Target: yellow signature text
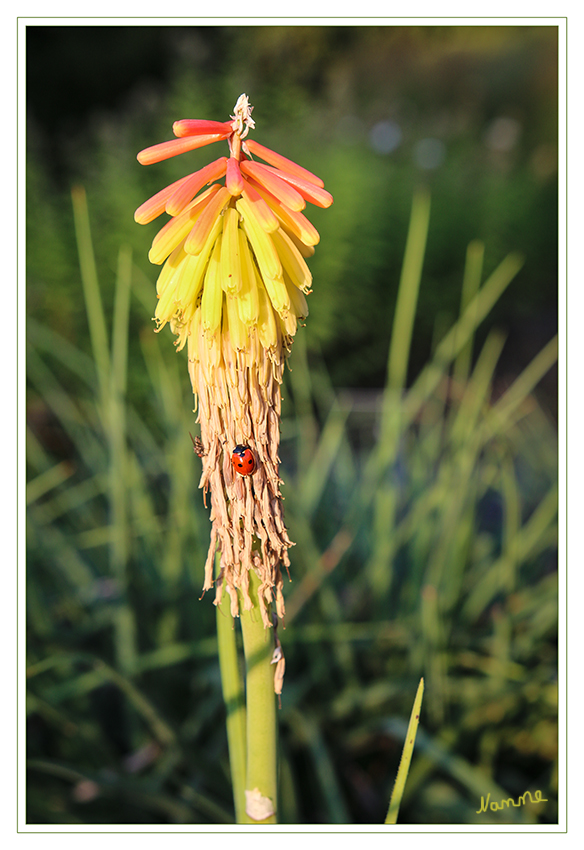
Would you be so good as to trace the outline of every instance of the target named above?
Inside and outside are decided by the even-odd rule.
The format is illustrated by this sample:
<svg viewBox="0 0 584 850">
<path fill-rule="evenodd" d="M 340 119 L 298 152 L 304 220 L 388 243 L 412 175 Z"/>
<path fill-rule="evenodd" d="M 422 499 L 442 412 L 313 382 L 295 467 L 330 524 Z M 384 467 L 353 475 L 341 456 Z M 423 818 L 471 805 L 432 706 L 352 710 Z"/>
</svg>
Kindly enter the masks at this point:
<svg viewBox="0 0 584 850">
<path fill-rule="evenodd" d="M 537 803 L 547 802 L 547 799 L 543 798 L 540 790 L 534 790 L 533 796 L 529 790 L 519 797 L 516 803 L 511 797 L 497 802 L 490 802 L 490 792 L 486 799 L 481 795 L 481 808 L 476 812 L 479 814 L 485 812 L 489 809 L 492 811 L 500 811 L 506 808 L 513 807 L 520 807 L 526 804 L 526 802 Z"/>
</svg>

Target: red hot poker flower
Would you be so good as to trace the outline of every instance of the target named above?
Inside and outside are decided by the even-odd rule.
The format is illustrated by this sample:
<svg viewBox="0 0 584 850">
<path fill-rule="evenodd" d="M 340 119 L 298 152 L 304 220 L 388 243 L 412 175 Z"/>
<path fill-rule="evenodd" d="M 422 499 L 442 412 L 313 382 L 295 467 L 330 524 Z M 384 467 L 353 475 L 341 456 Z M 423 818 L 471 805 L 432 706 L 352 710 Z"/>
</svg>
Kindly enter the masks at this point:
<svg viewBox="0 0 584 850">
<path fill-rule="evenodd" d="M 154 239 L 148 256 L 152 263 L 163 266 L 157 282 L 157 331 L 169 322 L 179 350 L 188 344 L 189 373 L 198 405 L 203 449 L 201 487 L 211 491 L 212 513 L 211 543 L 206 566 L 204 590 L 212 587 L 214 551 L 218 542 L 221 550 L 221 575 L 217 585 L 217 599 L 226 586 L 230 594 L 232 613 L 237 614 L 239 589 L 245 606 L 249 608 L 248 571 L 253 568 L 261 578 L 260 607 L 264 624 L 270 625 L 267 606 L 274 594 L 278 613 L 284 615 L 280 563 L 289 566 L 287 550 L 291 545 L 284 524 L 278 470 L 280 387 L 284 362 L 290 351 L 297 324 L 309 315 L 305 295 L 311 291 L 312 277 L 306 263 L 320 237 L 303 212 L 308 202 L 326 208 L 334 201 L 319 176 L 246 136 L 255 125 L 247 95 L 240 95 L 230 122 L 186 119 L 173 123 L 175 138 L 139 152 L 138 161 L 146 166 L 223 140 L 228 142 L 228 153 L 158 192 L 135 211 L 136 222 L 146 225 L 165 212 L 171 217 Z M 244 477 L 235 472 L 231 457 L 234 446 L 245 447 L 253 461 L 253 471 Z"/>
</svg>

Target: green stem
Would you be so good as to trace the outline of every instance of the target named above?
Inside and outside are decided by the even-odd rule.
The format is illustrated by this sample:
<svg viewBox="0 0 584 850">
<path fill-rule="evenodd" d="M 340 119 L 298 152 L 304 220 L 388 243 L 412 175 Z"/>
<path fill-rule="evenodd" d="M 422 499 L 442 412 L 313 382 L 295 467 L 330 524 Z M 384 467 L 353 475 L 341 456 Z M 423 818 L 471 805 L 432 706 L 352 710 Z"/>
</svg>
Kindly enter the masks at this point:
<svg viewBox="0 0 584 850">
<path fill-rule="evenodd" d="M 246 717 L 243 682 L 240 673 L 236 643 L 235 622 L 230 613 L 230 601 L 228 593 L 224 591 L 220 606 L 216 609 L 219 658 L 223 696 L 226 708 L 226 723 L 231 773 L 236 819 L 237 823 L 247 823 L 245 811 L 246 747 Z"/>
<path fill-rule="evenodd" d="M 259 580 L 254 571 L 250 570 L 249 592 L 254 607 L 248 611 L 242 611 L 240 616 L 243 638 L 246 667 L 247 740 L 246 808 L 248 815 L 246 823 L 276 824 L 277 784 L 276 698 L 274 691 L 274 667 L 270 664 L 273 652 L 273 642 L 271 630 L 265 628 L 260 615 L 258 596 Z"/>
</svg>

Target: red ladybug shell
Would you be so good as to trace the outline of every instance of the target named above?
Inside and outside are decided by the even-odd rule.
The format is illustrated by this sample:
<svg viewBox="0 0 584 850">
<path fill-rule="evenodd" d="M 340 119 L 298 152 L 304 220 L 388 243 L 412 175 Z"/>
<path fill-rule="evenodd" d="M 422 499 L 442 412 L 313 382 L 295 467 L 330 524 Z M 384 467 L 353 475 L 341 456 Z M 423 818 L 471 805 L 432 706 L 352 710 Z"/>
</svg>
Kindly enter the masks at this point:
<svg viewBox="0 0 584 850">
<path fill-rule="evenodd" d="M 242 445 L 237 445 L 234 449 L 232 455 L 232 463 L 236 472 L 243 476 L 246 476 L 252 474 L 255 468 L 255 458 L 250 448 Z"/>
</svg>

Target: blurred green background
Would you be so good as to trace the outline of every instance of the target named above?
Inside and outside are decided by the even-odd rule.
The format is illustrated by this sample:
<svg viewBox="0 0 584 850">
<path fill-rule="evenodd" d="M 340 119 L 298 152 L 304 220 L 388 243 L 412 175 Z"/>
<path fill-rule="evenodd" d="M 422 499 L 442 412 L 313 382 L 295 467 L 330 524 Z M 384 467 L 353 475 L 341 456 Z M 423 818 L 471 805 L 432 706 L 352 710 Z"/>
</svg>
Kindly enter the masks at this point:
<svg viewBox="0 0 584 850">
<path fill-rule="evenodd" d="M 322 237 L 310 264 L 315 279 L 307 327 L 298 332 L 283 392 L 282 455 L 286 516 L 294 548 L 282 642 L 288 663 L 281 712 L 281 821 L 285 823 L 383 823 L 418 680 L 426 681 L 420 731 L 399 822 L 418 824 L 553 823 L 557 821 L 557 390 L 554 337 L 557 330 L 557 33 L 556 27 L 348 26 L 102 27 L 30 26 L 27 30 L 27 275 L 28 811 L 29 823 L 230 823 L 233 814 L 212 600 L 199 600 L 209 529 L 188 431 L 196 433 L 185 357 L 173 350 L 171 332 L 152 333 L 156 275 L 146 255 L 159 223 L 136 226 L 132 212 L 155 191 L 220 154 L 205 148 L 144 169 L 136 161 L 137 150 L 171 137 L 172 121 L 182 118 L 226 119 L 243 91 L 254 106 L 255 138 L 320 175 L 336 201 L 330 209 L 307 211 Z M 515 797 L 540 788 L 547 803 L 478 814 L 482 797 Z"/>
</svg>

